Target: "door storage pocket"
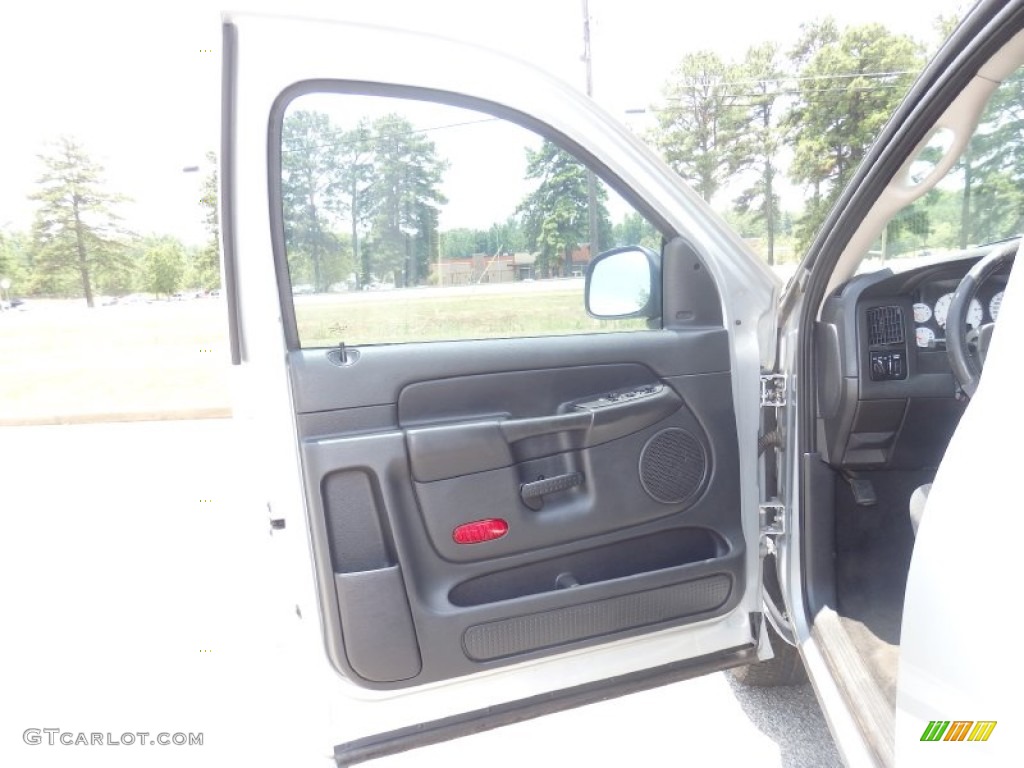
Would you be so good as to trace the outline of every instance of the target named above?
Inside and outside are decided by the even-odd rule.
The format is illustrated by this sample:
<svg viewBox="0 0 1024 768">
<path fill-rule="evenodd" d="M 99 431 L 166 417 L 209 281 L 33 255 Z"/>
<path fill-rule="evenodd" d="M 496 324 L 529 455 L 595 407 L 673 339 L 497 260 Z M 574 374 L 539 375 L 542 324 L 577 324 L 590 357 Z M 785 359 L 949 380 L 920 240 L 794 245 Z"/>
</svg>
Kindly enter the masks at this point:
<svg viewBox="0 0 1024 768">
<path fill-rule="evenodd" d="M 421 671 L 421 658 L 400 568 L 394 566 L 377 570 L 339 574 L 334 574 L 346 656 L 353 670 L 364 679 L 376 682 L 395 682 L 415 677 Z"/>
<path fill-rule="evenodd" d="M 548 611 L 475 625 L 468 628 L 463 637 L 464 650 L 470 658 L 477 661 L 487 661 L 674 621 L 713 611 L 726 603 L 731 593 L 731 577 L 725 574 L 714 575 L 655 589 Z"/>
<path fill-rule="evenodd" d="M 483 575 L 458 584 L 449 591 L 449 600 L 454 606 L 469 607 L 545 593 L 561 589 L 580 587 L 698 563 L 724 556 L 730 550 L 724 540 L 715 532 L 702 528 L 676 528 L 514 568 Z"/>
</svg>

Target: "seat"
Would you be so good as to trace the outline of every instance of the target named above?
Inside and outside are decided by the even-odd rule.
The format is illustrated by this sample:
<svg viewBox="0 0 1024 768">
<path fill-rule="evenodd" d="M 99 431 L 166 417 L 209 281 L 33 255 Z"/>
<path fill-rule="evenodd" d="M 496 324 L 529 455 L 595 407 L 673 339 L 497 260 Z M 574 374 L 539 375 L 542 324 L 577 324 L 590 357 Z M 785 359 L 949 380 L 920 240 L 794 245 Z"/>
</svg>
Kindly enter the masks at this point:
<svg viewBox="0 0 1024 768">
<path fill-rule="evenodd" d="M 909 503 L 909 512 L 913 531 L 916 536 L 921 521 L 923 517 L 925 507 L 932 485 L 933 484 L 929 483 L 916 488 L 911 496 Z"/>
</svg>

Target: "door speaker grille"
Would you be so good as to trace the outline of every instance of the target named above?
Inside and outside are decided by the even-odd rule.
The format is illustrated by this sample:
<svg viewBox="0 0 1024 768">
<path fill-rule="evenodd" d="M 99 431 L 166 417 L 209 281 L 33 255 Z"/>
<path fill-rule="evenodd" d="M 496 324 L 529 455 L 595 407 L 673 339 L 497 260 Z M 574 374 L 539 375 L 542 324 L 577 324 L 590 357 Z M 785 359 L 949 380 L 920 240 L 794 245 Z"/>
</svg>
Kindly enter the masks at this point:
<svg viewBox="0 0 1024 768">
<path fill-rule="evenodd" d="M 703 483 L 707 468 L 706 454 L 703 445 L 689 432 L 680 428 L 670 428 L 658 432 L 646 444 L 641 453 L 639 468 L 641 484 L 648 495 L 659 502 L 667 504 L 680 504 L 690 499 Z"/>
</svg>

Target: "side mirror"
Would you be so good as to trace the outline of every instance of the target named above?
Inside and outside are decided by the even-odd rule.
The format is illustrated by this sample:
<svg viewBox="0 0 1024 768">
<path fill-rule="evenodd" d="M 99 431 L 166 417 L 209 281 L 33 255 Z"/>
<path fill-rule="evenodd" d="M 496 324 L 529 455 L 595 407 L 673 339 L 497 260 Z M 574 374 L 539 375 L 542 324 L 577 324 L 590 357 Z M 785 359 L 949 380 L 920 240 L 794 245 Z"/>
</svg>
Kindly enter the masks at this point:
<svg viewBox="0 0 1024 768">
<path fill-rule="evenodd" d="M 628 246 L 602 252 L 590 262 L 587 269 L 585 289 L 586 310 L 590 316 L 599 319 L 621 319 L 638 317 L 653 318 L 660 316 L 660 258 L 654 251 L 638 246 Z"/>
</svg>

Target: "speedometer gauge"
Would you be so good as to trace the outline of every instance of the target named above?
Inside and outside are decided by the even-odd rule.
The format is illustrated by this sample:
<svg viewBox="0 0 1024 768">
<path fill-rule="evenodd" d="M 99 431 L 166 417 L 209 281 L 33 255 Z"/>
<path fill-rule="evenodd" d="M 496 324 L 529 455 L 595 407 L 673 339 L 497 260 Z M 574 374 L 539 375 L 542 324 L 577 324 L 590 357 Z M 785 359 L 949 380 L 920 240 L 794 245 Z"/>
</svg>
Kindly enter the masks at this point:
<svg viewBox="0 0 1024 768">
<path fill-rule="evenodd" d="M 940 297 L 936 302 L 934 306 L 934 314 L 936 322 L 940 327 L 945 328 L 946 320 L 949 308 L 953 295 L 952 293 L 947 293 Z"/>
<path fill-rule="evenodd" d="M 998 291 L 991 299 L 989 303 L 989 313 L 992 320 L 997 321 L 1000 308 L 1003 297 L 1004 291 Z"/>
<path fill-rule="evenodd" d="M 926 322 L 931 319 L 933 313 L 931 307 L 924 303 L 918 302 L 913 305 L 913 316 L 915 323 L 921 324 Z"/>
<path fill-rule="evenodd" d="M 940 327 L 945 328 L 949 308 L 953 297 L 953 293 L 947 293 L 939 298 L 936 302 L 934 309 L 934 315 L 936 321 Z M 976 299 L 972 299 L 967 312 L 967 324 L 976 329 L 982 324 L 983 316 L 983 310 L 981 304 Z"/>
<path fill-rule="evenodd" d="M 918 327 L 915 332 L 916 341 L 917 347 L 927 348 L 936 338 L 933 329 L 926 327 Z"/>
<path fill-rule="evenodd" d="M 967 322 L 973 329 L 977 329 L 982 325 L 983 319 L 983 312 L 982 307 L 979 301 L 975 299 L 972 299 L 967 312 Z"/>
</svg>

